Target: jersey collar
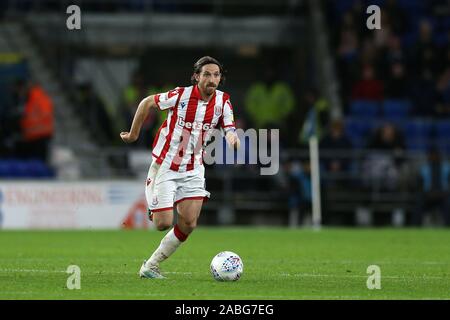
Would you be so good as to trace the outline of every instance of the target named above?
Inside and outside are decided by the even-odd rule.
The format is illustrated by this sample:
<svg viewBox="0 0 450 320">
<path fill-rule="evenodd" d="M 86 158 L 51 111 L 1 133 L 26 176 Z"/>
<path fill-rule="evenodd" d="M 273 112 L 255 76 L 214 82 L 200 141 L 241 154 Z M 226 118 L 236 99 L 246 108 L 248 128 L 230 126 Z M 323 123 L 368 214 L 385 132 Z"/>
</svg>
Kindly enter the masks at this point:
<svg viewBox="0 0 450 320">
<path fill-rule="evenodd" d="M 194 85 L 193 89 L 192 96 L 198 99 L 198 100 L 202 100 L 203 102 L 203 99 L 201 95 L 200 91 L 198 87 L 198 85 Z M 216 93 L 217 88 L 214 92 L 213 96 L 211 97 L 209 101 L 210 101 L 214 99 L 215 99 Z"/>
</svg>

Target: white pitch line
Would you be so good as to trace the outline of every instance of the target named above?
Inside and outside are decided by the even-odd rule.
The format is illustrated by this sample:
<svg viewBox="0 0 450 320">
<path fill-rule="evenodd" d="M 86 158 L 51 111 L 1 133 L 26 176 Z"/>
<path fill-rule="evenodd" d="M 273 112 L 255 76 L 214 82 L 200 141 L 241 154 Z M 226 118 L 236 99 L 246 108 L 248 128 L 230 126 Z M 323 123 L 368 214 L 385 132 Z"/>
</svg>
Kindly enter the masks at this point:
<svg viewBox="0 0 450 320">
<path fill-rule="evenodd" d="M 322 277 L 343 278 L 366 278 L 369 276 L 365 275 L 346 275 L 324 274 L 319 274 L 299 273 L 293 274 L 285 273 L 280 274 L 283 276 L 290 277 Z M 410 279 L 408 278 L 416 279 L 420 278 L 427 279 L 445 279 L 450 278 L 450 277 L 429 276 L 425 275 L 413 276 L 388 276 L 382 275 L 382 278 L 395 279 Z"/>
<path fill-rule="evenodd" d="M 20 272 L 41 273 L 66 273 L 66 271 L 64 270 L 55 270 L 35 269 L 0 269 L 0 272 Z M 97 275 L 102 274 L 137 274 L 137 270 L 136 272 L 132 272 L 104 271 L 96 271 L 94 272 L 87 272 L 87 274 L 93 274 Z M 192 272 L 164 272 L 164 274 L 176 274 L 191 275 L 194 273 Z M 202 272 L 198 272 L 196 273 L 200 273 Z M 86 274 L 86 272 L 83 273 Z"/>
<path fill-rule="evenodd" d="M 310 277 L 325 278 L 367 278 L 367 275 L 345 275 L 327 274 L 305 273 L 296 273 L 292 274 L 288 273 L 282 273 L 277 276 L 287 277 L 304 278 Z M 57 270 L 35 269 L 0 269 L 0 272 L 6 272 L 4 273 L 15 272 L 44 273 L 66 273 L 66 270 Z M 400 279 L 404 280 L 411 279 L 417 280 L 418 279 L 448 279 L 450 277 L 430 276 L 426 275 L 391 276 L 387 276 L 385 275 L 381 278 L 390 279 Z M 137 272 L 104 271 L 84 272 L 82 270 L 82 274 L 96 275 L 107 274 L 137 274 Z M 183 272 L 170 271 L 162 273 L 166 274 L 177 274 L 184 275 L 203 274 L 206 272 Z"/>
</svg>

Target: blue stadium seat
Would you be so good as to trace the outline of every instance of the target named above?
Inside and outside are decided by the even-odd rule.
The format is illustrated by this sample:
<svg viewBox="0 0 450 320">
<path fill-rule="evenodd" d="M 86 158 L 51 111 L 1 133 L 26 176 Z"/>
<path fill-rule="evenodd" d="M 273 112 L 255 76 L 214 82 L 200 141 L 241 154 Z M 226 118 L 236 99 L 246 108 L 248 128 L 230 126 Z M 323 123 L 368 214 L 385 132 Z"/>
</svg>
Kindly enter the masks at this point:
<svg viewBox="0 0 450 320">
<path fill-rule="evenodd" d="M 420 0 L 397 0 L 398 5 L 411 13 L 416 12 L 424 12 L 424 10 L 426 7 L 426 3 L 423 3 L 426 1 Z"/>
<path fill-rule="evenodd" d="M 353 0 L 343 0 L 339 1 L 336 1 L 333 3 L 335 7 L 335 10 L 339 16 L 341 16 L 346 12 L 351 9 L 352 6 L 354 2 Z"/>
<path fill-rule="evenodd" d="M 377 121 L 373 120 L 369 121 L 367 119 L 355 118 L 346 118 L 345 123 L 345 130 L 346 134 L 352 142 L 353 147 L 358 148 L 363 148 L 367 146 L 368 140 L 374 129 L 377 125 Z"/>
<path fill-rule="evenodd" d="M 408 149 L 415 151 L 427 151 L 432 143 L 432 132 L 433 126 L 431 122 L 426 120 L 418 119 L 414 119 L 406 122 L 403 127 L 405 135 L 406 143 Z"/>
<path fill-rule="evenodd" d="M 5 160 L 0 160 L 0 178 L 4 178 L 8 177 L 9 171 L 10 171 L 9 167 L 9 163 Z"/>
<path fill-rule="evenodd" d="M 448 155 L 450 155 L 450 120 L 443 120 L 435 122 L 435 128 L 436 138 L 435 138 L 437 146 L 443 154 Z"/>
<path fill-rule="evenodd" d="M 29 177 L 36 178 L 49 178 L 54 176 L 53 170 L 46 165 L 43 161 L 35 159 L 27 161 L 28 171 L 28 173 Z"/>
<path fill-rule="evenodd" d="M 10 159 L 6 159 L 4 160 L 0 160 L 0 178 L 10 178 L 14 179 L 19 178 L 49 178 L 54 177 L 54 173 L 52 169 L 47 166 L 46 164 L 39 160 L 32 160 Z"/>
<path fill-rule="evenodd" d="M 17 178 L 26 178 L 30 176 L 30 175 L 29 167 L 26 161 L 20 160 L 12 160 L 11 167 L 11 173 L 12 177 Z"/>
<path fill-rule="evenodd" d="M 446 140 L 444 139 L 446 139 L 450 141 L 450 120 L 444 120 L 442 121 L 436 122 L 435 126 L 436 130 L 436 134 L 438 139 Z"/>
<path fill-rule="evenodd" d="M 389 120 L 403 120 L 407 118 L 409 114 L 411 107 L 411 103 L 409 100 L 392 99 L 388 100 L 385 100 L 383 104 L 383 117 Z"/>
<path fill-rule="evenodd" d="M 351 102 L 350 107 L 350 115 L 354 117 L 369 119 L 373 119 L 379 116 L 380 106 L 378 102 L 374 101 L 364 100 L 355 100 Z"/>
</svg>

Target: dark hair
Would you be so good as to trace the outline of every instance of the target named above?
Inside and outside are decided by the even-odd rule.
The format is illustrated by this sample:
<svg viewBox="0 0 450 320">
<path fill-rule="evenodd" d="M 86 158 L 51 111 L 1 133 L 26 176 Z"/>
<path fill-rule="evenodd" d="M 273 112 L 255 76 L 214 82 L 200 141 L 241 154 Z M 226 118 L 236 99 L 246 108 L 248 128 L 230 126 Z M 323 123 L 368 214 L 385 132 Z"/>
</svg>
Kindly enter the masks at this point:
<svg viewBox="0 0 450 320">
<path fill-rule="evenodd" d="M 219 84 L 224 84 L 225 80 L 224 69 L 221 63 L 217 60 L 216 59 L 209 56 L 205 56 L 201 58 L 194 64 L 193 74 L 191 77 L 191 83 L 195 85 L 199 82 L 195 79 L 195 74 L 199 74 L 200 73 L 203 66 L 209 64 L 215 64 L 219 67 L 221 75 L 221 79 Z"/>
</svg>

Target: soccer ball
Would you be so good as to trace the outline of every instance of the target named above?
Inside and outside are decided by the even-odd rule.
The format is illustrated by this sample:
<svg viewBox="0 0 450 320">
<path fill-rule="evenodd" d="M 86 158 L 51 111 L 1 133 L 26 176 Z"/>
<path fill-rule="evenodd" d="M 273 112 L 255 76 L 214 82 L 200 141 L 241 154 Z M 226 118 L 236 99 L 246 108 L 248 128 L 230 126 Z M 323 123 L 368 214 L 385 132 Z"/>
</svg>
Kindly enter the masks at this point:
<svg viewBox="0 0 450 320">
<path fill-rule="evenodd" d="M 219 253 L 212 259 L 210 267 L 211 272 L 215 280 L 220 281 L 235 281 L 239 280 L 243 272 L 243 264 L 242 260 L 236 253 L 228 251 L 224 251 Z"/>
</svg>

